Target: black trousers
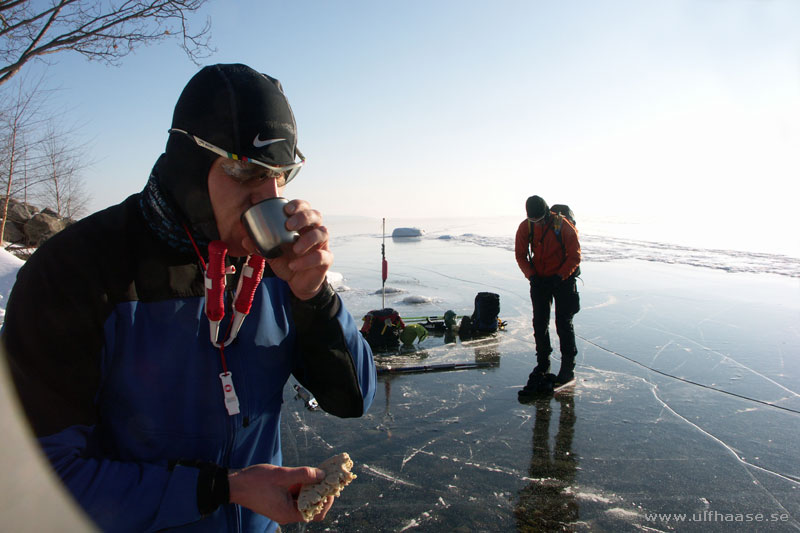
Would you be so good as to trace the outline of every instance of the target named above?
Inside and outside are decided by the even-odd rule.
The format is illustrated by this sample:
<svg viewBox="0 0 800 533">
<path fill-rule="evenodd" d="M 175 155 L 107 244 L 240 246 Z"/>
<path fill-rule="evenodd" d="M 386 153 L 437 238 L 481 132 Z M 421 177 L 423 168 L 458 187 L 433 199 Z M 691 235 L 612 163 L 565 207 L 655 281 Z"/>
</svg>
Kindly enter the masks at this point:
<svg viewBox="0 0 800 533">
<path fill-rule="evenodd" d="M 577 351 L 573 322 L 573 317 L 580 309 L 580 304 L 575 277 L 564 280 L 557 276 L 548 277 L 532 276 L 531 281 L 531 299 L 533 307 L 533 326 L 537 357 L 537 363 L 547 365 L 552 351 L 549 332 L 550 315 L 552 302 L 555 302 L 555 315 L 556 329 L 559 339 L 562 358 L 562 367 L 566 364 L 574 366 L 574 362 Z"/>
</svg>

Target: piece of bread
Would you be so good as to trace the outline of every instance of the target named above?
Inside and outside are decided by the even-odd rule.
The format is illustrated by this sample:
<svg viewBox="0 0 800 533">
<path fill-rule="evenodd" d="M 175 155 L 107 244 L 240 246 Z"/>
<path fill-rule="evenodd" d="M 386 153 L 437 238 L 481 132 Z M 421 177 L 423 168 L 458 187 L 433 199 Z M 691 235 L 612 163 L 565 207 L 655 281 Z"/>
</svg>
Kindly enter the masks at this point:
<svg viewBox="0 0 800 533">
<path fill-rule="evenodd" d="M 342 453 L 328 459 L 319 465 L 319 468 L 325 471 L 326 477 L 320 482 L 302 487 L 298 496 L 297 505 L 306 522 L 311 521 L 324 507 L 326 499 L 330 496 L 339 496 L 341 490 L 357 477 L 350 470 L 354 464 L 347 453 Z"/>
</svg>

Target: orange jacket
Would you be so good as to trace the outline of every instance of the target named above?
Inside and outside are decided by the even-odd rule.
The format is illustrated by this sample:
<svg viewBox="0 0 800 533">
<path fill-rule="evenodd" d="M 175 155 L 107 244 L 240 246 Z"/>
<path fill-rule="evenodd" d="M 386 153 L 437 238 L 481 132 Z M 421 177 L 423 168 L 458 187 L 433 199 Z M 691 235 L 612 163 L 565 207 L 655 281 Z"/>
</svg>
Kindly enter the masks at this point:
<svg viewBox="0 0 800 533">
<path fill-rule="evenodd" d="M 517 230 L 515 241 L 515 252 L 516 260 L 525 277 L 529 278 L 534 274 L 545 277 L 557 275 L 566 280 L 575 270 L 580 263 L 581 253 L 577 230 L 567 219 L 562 217 L 561 228 L 561 238 L 564 246 L 560 243 L 552 226 L 550 221 L 531 224 L 533 228 L 533 239 L 529 241 L 529 221 L 526 219 L 522 221 Z M 533 258 L 533 266 L 528 260 L 529 242 Z M 551 212 L 551 217 L 559 216 Z"/>
</svg>

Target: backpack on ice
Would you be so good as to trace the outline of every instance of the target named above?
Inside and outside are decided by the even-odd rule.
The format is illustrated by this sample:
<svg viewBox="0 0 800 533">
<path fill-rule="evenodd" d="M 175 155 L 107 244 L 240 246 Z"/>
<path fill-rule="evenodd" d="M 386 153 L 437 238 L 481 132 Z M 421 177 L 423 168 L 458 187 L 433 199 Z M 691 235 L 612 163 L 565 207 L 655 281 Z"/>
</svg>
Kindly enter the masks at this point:
<svg viewBox="0 0 800 533">
<path fill-rule="evenodd" d="M 398 312 L 391 308 L 385 308 L 383 309 L 369 311 L 363 318 L 364 322 L 360 331 L 367 341 L 370 346 L 374 349 L 391 349 L 399 347 L 399 338 L 401 331 L 406 327 Z"/>
<path fill-rule="evenodd" d="M 479 292 L 475 298 L 475 306 L 474 311 L 471 317 L 471 326 L 473 331 L 477 333 L 493 333 L 497 331 L 498 327 L 498 318 L 500 310 L 499 294 L 488 292 Z"/>
</svg>

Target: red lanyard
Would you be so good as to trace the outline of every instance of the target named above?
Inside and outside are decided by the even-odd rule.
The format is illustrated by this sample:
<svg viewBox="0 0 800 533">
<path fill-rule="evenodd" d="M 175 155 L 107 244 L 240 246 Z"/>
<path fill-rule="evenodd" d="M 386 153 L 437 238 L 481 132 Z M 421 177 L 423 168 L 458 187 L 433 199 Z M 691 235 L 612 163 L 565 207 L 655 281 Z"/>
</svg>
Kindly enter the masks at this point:
<svg viewBox="0 0 800 533">
<path fill-rule="evenodd" d="M 234 298 L 234 316 L 229 325 L 224 342 L 218 342 L 220 323 L 225 316 L 224 296 L 226 284 L 226 275 L 235 273 L 235 267 L 225 265 L 225 257 L 227 253 L 227 246 L 224 242 L 216 240 L 209 243 L 208 250 L 209 256 L 207 265 L 204 261 L 197 246 L 188 229 L 184 227 L 204 269 L 205 285 L 205 313 L 209 321 L 210 337 L 211 343 L 220 350 L 221 361 L 223 371 L 219 376 L 222 383 L 225 405 L 229 415 L 239 414 L 239 404 L 232 381 L 232 374 L 228 371 L 224 351 L 224 347 L 230 344 L 236 338 L 241 327 L 252 306 L 255 292 L 262 277 L 265 265 L 265 258 L 254 254 L 249 256 L 240 276 Z"/>
</svg>

